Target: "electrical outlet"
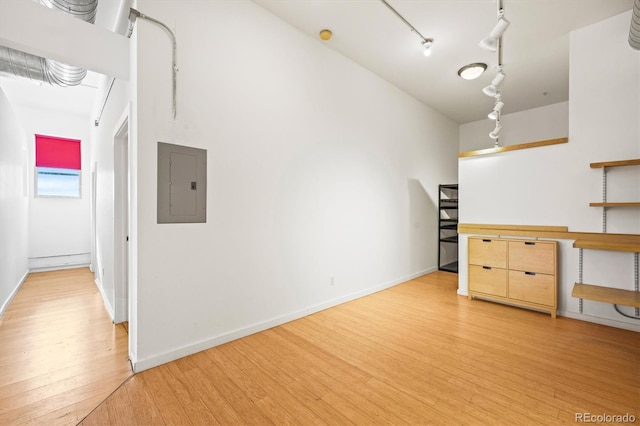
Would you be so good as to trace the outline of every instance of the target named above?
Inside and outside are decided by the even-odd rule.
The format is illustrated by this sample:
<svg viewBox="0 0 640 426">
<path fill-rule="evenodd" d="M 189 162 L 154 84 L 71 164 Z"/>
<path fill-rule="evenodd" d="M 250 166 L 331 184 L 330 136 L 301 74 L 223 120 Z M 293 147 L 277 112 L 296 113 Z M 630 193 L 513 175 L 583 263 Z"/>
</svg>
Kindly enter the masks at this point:
<svg viewBox="0 0 640 426">
<path fill-rule="evenodd" d="M 330 277 L 330 285 L 333 286 L 334 284 L 334 277 Z"/>
</svg>

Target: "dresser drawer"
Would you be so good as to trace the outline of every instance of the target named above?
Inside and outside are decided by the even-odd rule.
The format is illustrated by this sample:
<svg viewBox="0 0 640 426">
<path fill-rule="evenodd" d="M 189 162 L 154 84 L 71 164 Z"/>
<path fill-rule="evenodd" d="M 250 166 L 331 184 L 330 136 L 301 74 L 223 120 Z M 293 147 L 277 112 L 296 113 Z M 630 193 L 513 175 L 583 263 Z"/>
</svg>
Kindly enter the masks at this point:
<svg viewBox="0 0 640 426">
<path fill-rule="evenodd" d="M 474 292 L 477 292 L 504 297 L 507 297 L 507 271 L 504 269 L 492 267 L 486 267 L 475 265 L 469 265 L 469 289 Z"/>
<path fill-rule="evenodd" d="M 545 274 L 510 270 L 508 284 L 509 298 L 549 306 L 555 306 L 555 280 L 554 276 Z"/>
<path fill-rule="evenodd" d="M 553 275 L 556 273 L 556 242 L 524 241 L 509 241 L 508 246 L 509 254 L 508 269 L 514 270 L 541 273 Z"/>
<path fill-rule="evenodd" d="M 468 238 L 469 256 L 469 264 L 484 266 L 489 266 L 499 268 L 507 268 L 507 241 L 503 240 L 487 238 Z"/>
</svg>

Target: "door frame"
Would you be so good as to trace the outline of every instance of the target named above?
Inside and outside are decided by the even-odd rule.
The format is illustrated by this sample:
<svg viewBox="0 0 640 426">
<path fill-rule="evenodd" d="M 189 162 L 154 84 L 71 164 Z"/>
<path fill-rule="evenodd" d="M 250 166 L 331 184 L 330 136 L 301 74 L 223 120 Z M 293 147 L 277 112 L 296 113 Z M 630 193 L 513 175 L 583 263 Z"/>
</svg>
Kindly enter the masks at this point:
<svg viewBox="0 0 640 426">
<path fill-rule="evenodd" d="M 129 250 L 130 208 L 131 204 L 130 195 L 130 140 L 130 131 L 129 108 L 127 107 L 115 126 L 113 134 L 114 172 L 114 288 L 115 292 L 114 323 L 121 323 L 129 320 L 129 271 L 130 261 Z"/>
</svg>

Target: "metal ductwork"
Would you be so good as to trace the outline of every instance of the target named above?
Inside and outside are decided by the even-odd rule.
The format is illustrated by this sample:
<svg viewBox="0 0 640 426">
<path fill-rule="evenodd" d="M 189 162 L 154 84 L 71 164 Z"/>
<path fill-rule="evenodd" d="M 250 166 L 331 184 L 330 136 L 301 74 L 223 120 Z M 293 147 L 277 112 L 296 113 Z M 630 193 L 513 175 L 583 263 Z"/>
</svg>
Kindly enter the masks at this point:
<svg viewBox="0 0 640 426">
<path fill-rule="evenodd" d="M 628 41 L 631 47 L 637 50 L 640 50 L 640 0 L 635 0 L 633 9 Z"/>
<path fill-rule="evenodd" d="M 44 58 L 17 50 L 0 46 L 0 74 L 15 77 L 20 77 L 53 85 L 66 86 L 80 85 L 86 75 L 86 69 L 66 64 L 53 60 Z M 98 0 L 39 0 L 39 3 L 52 9 L 58 10 L 90 23 L 95 23 Z"/>
</svg>

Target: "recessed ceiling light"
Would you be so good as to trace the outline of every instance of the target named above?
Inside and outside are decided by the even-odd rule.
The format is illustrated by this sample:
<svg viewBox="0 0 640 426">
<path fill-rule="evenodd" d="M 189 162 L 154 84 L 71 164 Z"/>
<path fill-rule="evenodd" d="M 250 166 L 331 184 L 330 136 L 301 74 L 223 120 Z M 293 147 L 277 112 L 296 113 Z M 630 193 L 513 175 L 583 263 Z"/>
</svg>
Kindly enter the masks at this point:
<svg viewBox="0 0 640 426">
<path fill-rule="evenodd" d="M 459 76 L 466 80 L 472 80 L 477 78 L 484 73 L 487 67 L 486 63 L 472 63 L 462 67 L 458 71 Z"/>
</svg>

